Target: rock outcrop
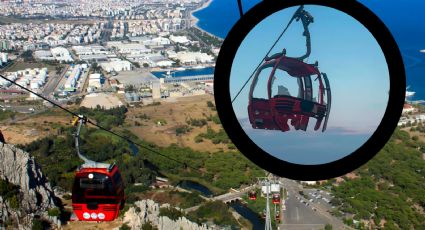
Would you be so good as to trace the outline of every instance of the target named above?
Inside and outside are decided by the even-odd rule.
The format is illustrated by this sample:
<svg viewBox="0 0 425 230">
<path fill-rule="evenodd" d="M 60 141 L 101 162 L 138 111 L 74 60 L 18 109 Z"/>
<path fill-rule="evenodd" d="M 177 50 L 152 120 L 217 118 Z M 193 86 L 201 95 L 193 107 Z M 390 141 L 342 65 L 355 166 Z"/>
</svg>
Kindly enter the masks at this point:
<svg viewBox="0 0 425 230">
<path fill-rule="evenodd" d="M 135 202 L 135 207 L 131 207 L 126 213 L 124 217 L 124 222 L 133 229 L 141 229 L 143 225 L 148 222 L 155 226 L 160 230 L 178 230 L 182 229 L 195 230 L 212 230 L 205 225 L 199 225 L 196 223 L 190 221 L 184 217 L 180 217 L 179 219 L 174 221 L 169 218 L 165 216 L 159 216 L 160 205 L 151 200 L 142 200 Z M 164 205 L 160 207 L 164 207 L 168 205 Z"/>
<path fill-rule="evenodd" d="M 53 191 L 45 176 L 43 174 L 40 167 L 36 163 L 33 157 L 32 157 L 26 152 L 9 144 L 0 143 L 0 178 L 19 187 L 19 208 L 15 210 L 11 208 L 7 201 L 0 197 L 0 220 L 6 221 L 9 218 L 21 218 L 28 219 L 28 215 L 32 216 L 37 215 L 42 216 L 46 216 L 46 211 L 51 208 L 55 207 L 54 200 L 55 196 Z"/>
</svg>

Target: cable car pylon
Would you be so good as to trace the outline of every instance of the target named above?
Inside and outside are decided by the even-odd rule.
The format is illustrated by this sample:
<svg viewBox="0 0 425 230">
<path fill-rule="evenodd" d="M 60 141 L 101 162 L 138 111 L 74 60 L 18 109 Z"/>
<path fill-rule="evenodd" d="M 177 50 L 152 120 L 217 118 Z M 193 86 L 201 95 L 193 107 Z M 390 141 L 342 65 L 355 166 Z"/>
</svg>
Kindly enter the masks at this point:
<svg viewBox="0 0 425 230">
<path fill-rule="evenodd" d="M 271 224 L 270 209 L 269 197 L 270 189 L 270 185 L 271 185 L 269 180 L 266 180 L 264 184 L 265 184 L 266 188 L 266 198 L 267 196 L 266 203 L 266 217 L 265 226 L 265 230 L 272 230 Z"/>
<path fill-rule="evenodd" d="M 280 206 L 281 203 L 280 198 L 280 186 L 272 186 L 278 184 L 278 182 L 274 179 L 270 179 L 268 175 L 267 177 L 257 177 L 258 182 L 258 185 L 262 186 L 261 191 L 261 193 L 265 192 L 266 200 L 266 207 L 264 211 L 263 212 L 263 217 L 265 220 L 265 230 L 272 230 L 271 212 L 270 203 L 270 197 L 273 193 L 272 200 L 274 204 L 274 218 L 276 218 L 276 216 L 280 215 L 280 210 L 276 210 L 281 207 Z M 279 194 L 279 198 L 278 203 L 274 202 L 274 194 Z M 253 200 L 255 200 L 250 198 L 250 195 L 252 191 L 248 191 L 249 199 Z M 272 190 L 276 190 L 276 188 L 278 189 L 278 193 L 277 192 Z"/>
</svg>

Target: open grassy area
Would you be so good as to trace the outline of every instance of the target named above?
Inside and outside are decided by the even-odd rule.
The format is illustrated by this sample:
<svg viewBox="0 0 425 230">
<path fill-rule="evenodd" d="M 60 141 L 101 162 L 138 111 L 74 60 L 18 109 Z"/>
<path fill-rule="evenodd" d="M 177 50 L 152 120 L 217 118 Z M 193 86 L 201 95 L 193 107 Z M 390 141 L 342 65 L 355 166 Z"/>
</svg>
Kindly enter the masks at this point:
<svg viewBox="0 0 425 230">
<path fill-rule="evenodd" d="M 189 124 L 190 119 L 205 120 L 212 116 L 217 116 L 217 112 L 212 107 L 208 107 L 207 102 L 214 101 L 213 95 L 204 95 L 199 96 L 187 97 L 175 99 L 175 101 L 163 102 L 159 105 L 153 106 L 144 106 L 140 108 L 130 108 L 127 114 L 126 123 L 129 130 L 141 139 L 163 147 L 168 146 L 172 144 L 176 144 L 183 147 L 187 147 L 199 151 L 214 152 L 222 150 L 228 150 L 228 145 L 224 143 L 215 144 L 209 139 L 205 139 L 201 142 L 194 141 L 198 135 L 207 132 L 208 127 L 217 132 L 222 128 L 221 124 L 217 124 L 213 121 L 207 121 L 206 125 L 198 126 Z"/>
<path fill-rule="evenodd" d="M 15 62 L 14 64 L 9 67 L 6 71 L 9 72 L 15 72 L 19 70 L 23 70 L 27 68 L 44 68 L 44 67 L 48 68 L 48 71 L 51 72 L 55 72 L 56 70 L 56 66 L 61 65 L 61 64 L 54 65 L 41 62 L 30 63 L 28 62 Z"/>
</svg>

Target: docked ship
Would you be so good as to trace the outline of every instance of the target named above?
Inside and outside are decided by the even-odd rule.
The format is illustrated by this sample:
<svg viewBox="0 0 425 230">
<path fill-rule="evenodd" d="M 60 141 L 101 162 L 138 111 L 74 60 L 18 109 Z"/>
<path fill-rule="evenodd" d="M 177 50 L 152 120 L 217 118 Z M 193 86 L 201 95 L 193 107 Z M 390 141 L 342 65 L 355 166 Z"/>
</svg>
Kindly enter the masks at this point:
<svg viewBox="0 0 425 230">
<path fill-rule="evenodd" d="M 405 95 L 406 99 L 408 99 L 414 96 L 416 92 L 412 91 L 408 91 L 408 90 L 410 87 L 409 85 L 406 89 L 406 91 Z"/>
<path fill-rule="evenodd" d="M 179 67 L 174 70 L 179 71 L 183 71 L 187 69 L 183 67 Z"/>
<path fill-rule="evenodd" d="M 205 68 L 205 66 L 199 65 L 195 66 L 194 65 L 193 69 L 201 69 Z"/>
</svg>

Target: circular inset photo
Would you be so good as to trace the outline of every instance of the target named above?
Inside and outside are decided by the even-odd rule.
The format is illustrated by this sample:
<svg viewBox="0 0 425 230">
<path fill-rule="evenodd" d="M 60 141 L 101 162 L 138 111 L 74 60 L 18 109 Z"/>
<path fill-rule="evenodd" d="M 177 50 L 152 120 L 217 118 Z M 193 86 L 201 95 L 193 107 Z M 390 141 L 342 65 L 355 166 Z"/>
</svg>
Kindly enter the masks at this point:
<svg viewBox="0 0 425 230">
<path fill-rule="evenodd" d="M 354 1 L 345 2 L 329 1 L 320 4 L 316 1 L 305 1 L 306 5 L 298 5 L 300 1 L 264 1 L 243 16 L 230 32 L 223 45 L 217 62 L 215 74 L 215 92 L 218 111 L 224 127 L 235 144 L 247 157 L 262 167 L 275 174 L 295 179 L 323 179 L 344 174 L 358 167 L 370 159 L 381 149 L 395 129 L 403 107 L 405 87 L 404 69 L 398 48 L 391 35 L 382 22 L 365 7 Z"/>
</svg>

